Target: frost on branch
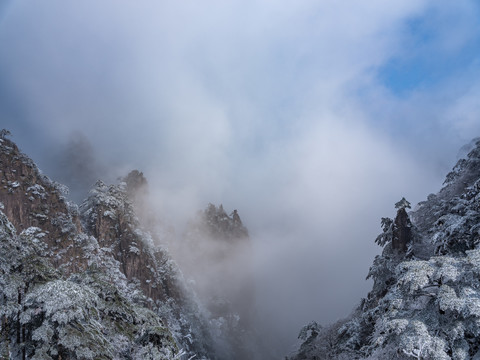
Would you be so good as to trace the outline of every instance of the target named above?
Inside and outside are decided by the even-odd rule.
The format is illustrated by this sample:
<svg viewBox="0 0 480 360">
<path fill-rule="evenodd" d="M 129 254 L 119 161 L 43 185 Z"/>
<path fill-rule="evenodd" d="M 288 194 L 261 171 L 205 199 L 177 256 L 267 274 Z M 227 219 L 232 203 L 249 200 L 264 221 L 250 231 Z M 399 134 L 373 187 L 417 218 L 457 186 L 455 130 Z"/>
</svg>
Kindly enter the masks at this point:
<svg viewBox="0 0 480 360">
<path fill-rule="evenodd" d="M 378 245 L 383 247 L 388 243 L 392 242 L 394 234 L 395 226 L 395 225 L 392 219 L 385 217 L 384 216 L 381 220 L 381 225 L 383 232 L 379 235 L 377 237 L 375 241 Z"/>
<path fill-rule="evenodd" d="M 8 136 L 12 135 L 10 131 L 6 129 L 2 129 L 1 131 L 0 129 L 0 139 L 3 140 Z"/>
<path fill-rule="evenodd" d="M 403 198 L 396 204 L 397 214 L 394 220 L 382 218 L 382 234 L 377 237 L 376 242 L 383 247 L 382 255 L 376 256 L 368 275 L 373 281 L 373 289 L 336 333 L 331 330 L 321 332 L 311 344 L 304 343 L 294 359 L 339 359 L 343 356 L 350 359 L 425 359 L 452 359 L 457 360 L 480 359 L 480 139 L 475 139 L 467 157 L 460 160 L 446 179 L 444 188 L 436 195 L 432 194 L 411 213 L 406 213 L 411 204 Z M 329 336 L 333 337 L 334 351 L 325 353 L 319 345 Z"/>
<path fill-rule="evenodd" d="M 313 321 L 312 322 L 302 328 L 298 336 L 298 339 L 300 339 L 304 341 L 308 339 L 312 339 L 316 338 L 320 331 L 321 327 L 317 322 Z"/>
</svg>

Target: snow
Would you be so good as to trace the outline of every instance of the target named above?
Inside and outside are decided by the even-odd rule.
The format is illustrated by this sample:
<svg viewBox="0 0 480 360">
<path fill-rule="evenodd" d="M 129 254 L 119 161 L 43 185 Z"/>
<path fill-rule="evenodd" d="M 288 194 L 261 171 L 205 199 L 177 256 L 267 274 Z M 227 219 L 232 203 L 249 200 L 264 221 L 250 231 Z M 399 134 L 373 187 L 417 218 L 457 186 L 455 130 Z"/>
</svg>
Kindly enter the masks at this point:
<svg viewBox="0 0 480 360">
<path fill-rule="evenodd" d="M 42 186 L 38 184 L 36 184 L 27 188 L 26 192 L 37 198 L 44 199 L 46 198 L 45 188 Z"/>
<path fill-rule="evenodd" d="M 116 218 L 115 214 L 114 212 L 110 210 L 106 210 L 103 214 L 104 217 L 107 217 L 113 220 L 117 219 Z"/>
<path fill-rule="evenodd" d="M 137 247 L 133 245 L 130 245 L 129 248 L 129 252 L 134 253 L 137 255 L 141 254 L 140 253 L 140 249 Z"/>
<path fill-rule="evenodd" d="M 382 219 L 383 232 L 375 242 L 384 247 L 383 254 L 376 257 L 368 275 L 375 281 L 372 291 L 351 316 L 344 320 L 339 330 L 333 325 L 329 326 L 313 341 L 301 345 L 297 359 L 319 357 L 331 358 L 382 359 L 394 358 L 405 359 L 447 359 L 464 360 L 479 357 L 480 313 L 480 203 L 480 143 L 477 139 L 475 148 L 466 159 L 460 160 L 447 178 L 444 188 L 436 195 L 431 195 L 409 215 L 414 219 L 412 229 L 415 241 L 411 254 L 394 254 L 390 245 L 392 220 L 387 218 Z M 323 345 L 330 337 L 335 345 L 331 351 Z M 396 207 L 408 207 L 401 200 Z"/>
</svg>

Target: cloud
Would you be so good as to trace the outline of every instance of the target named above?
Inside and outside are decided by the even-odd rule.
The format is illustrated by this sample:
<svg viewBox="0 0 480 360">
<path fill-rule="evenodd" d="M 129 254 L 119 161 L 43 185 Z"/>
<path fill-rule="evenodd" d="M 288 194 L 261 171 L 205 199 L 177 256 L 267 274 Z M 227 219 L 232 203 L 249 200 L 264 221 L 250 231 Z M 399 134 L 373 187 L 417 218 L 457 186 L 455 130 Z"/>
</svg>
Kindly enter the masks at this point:
<svg viewBox="0 0 480 360">
<path fill-rule="evenodd" d="M 346 314 L 370 286 L 363 279 L 377 250 L 373 243 L 381 216 L 393 216 L 393 204 L 404 195 L 414 204 L 439 188 L 444 175 L 454 163 L 457 150 L 480 132 L 478 116 L 479 70 L 473 44 L 478 37 L 478 7 L 474 1 L 463 0 L 453 6 L 447 1 L 295 1 L 215 1 L 189 2 L 145 1 L 140 4 L 127 1 L 84 1 L 73 4 L 58 0 L 37 3 L 17 1 L 4 8 L 0 25 L 0 116 L 5 127 L 11 128 L 15 139 L 48 172 L 58 173 L 53 148 L 64 143 L 73 131 L 81 130 L 91 143 L 96 155 L 115 169 L 138 168 L 146 174 L 160 213 L 178 226 L 210 201 L 229 208 L 237 208 L 256 245 L 263 313 L 273 322 L 270 330 L 285 329 L 277 338 L 292 339 L 300 326 L 313 319 L 329 321 Z"/>
</svg>

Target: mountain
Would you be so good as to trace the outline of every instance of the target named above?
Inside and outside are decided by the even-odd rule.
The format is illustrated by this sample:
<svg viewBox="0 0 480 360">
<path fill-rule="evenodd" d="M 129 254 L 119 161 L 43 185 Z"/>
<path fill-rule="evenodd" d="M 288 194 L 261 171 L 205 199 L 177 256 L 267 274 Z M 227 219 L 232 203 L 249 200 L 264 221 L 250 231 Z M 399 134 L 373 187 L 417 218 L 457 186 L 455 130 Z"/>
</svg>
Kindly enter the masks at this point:
<svg viewBox="0 0 480 360">
<path fill-rule="evenodd" d="M 43 175 L 33 161 L 1 132 L 0 144 L 0 359 L 183 359 L 261 359 L 261 334 L 255 333 L 253 324 L 256 316 L 251 240 L 237 210 L 227 213 L 223 207 L 210 204 L 191 218 L 184 231 L 178 235 L 159 218 L 151 204 L 148 182 L 140 171 L 134 170 L 112 185 L 98 180 L 80 206 L 67 200 L 68 189 Z M 397 211 L 395 218 L 381 218 L 382 233 L 374 240 L 384 250 L 374 260 L 367 277 L 373 280 L 372 289 L 347 318 L 325 326 L 313 321 L 300 330 L 301 347 L 288 359 L 480 359 L 480 138 L 472 142 L 467 156 L 459 161 L 446 178 L 443 188 L 436 194 L 431 194 L 412 211 L 410 203 L 404 198 L 394 204 Z"/>
<path fill-rule="evenodd" d="M 67 188 L 51 180 L 40 172 L 36 165 L 11 141 L 3 137 L 0 141 L 0 359 L 216 359 L 210 321 L 191 287 L 187 285 L 177 265 L 154 232 L 149 232 L 147 223 L 138 219 L 137 212 L 146 184 L 141 173 L 135 170 L 116 185 L 108 185 L 98 180 L 86 200 L 79 207 L 66 199 Z"/>
<path fill-rule="evenodd" d="M 395 219 L 382 218 L 381 223 L 383 231 L 375 241 L 384 248 L 382 254 L 376 257 L 367 276 L 373 279 L 373 288 L 349 317 L 324 327 L 312 321 L 300 331 L 299 337 L 303 342 L 297 352 L 289 359 L 459 359 L 480 359 L 480 139 L 475 139 L 466 158 L 460 160 L 447 176 L 443 187 L 437 195 L 432 194 L 413 211 L 408 212 L 410 205 L 404 198 L 396 204 L 397 212 Z"/>
<path fill-rule="evenodd" d="M 205 210 L 199 212 L 188 224 L 181 241 L 175 251 L 181 268 L 186 277 L 190 279 L 201 303 L 206 308 L 215 339 L 216 351 L 221 359 L 241 360 L 246 359 L 256 359 L 258 346 L 256 342 L 259 337 L 254 333 L 253 319 L 255 315 L 253 265 L 252 260 L 253 256 L 251 242 L 246 228 L 243 224 L 236 209 L 228 216 L 222 205 L 218 207 L 210 203 Z"/>
</svg>

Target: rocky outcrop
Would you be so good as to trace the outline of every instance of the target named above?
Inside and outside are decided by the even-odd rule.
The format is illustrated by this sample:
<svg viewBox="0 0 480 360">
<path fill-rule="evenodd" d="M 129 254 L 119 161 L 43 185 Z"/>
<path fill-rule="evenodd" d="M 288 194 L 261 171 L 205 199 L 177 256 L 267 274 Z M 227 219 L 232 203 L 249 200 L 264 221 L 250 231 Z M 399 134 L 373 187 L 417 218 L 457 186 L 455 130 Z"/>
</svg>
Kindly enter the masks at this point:
<svg viewBox="0 0 480 360">
<path fill-rule="evenodd" d="M 452 171 L 447 174 L 442 189 L 436 194 L 430 194 L 425 201 L 419 203 L 415 211 L 411 214 L 414 225 L 423 233 L 428 233 L 438 219 L 438 212 L 444 212 L 450 202 L 457 197 L 461 196 L 466 193 L 468 188 L 474 186 L 475 182 L 480 178 L 480 138 L 476 138 L 470 142 L 466 147 L 470 150 L 465 157 L 458 160 Z"/>
<path fill-rule="evenodd" d="M 95 237 L 102 248 L 109 248 L 115 259 L 119 261 L 121 270 L 129 280 L 137 279 L 145 295 L 154 300 L 164 301 L 168 297 L 183 299 L 180 287 L 173 278 L 166 278 L 166 266 L 172 267 L 170 274 L 175 274 L 174 265 L 166 254 L 155 247 L 150 235 L 142 230 L 129 197 L 139 198 L 140 190 L 147 182 L 141 173 L 131 173 L 127 178 L 128 184 L 108 186 L 99 180 L 87 200 L 81 205 L 81 214 L 83 218 L 83 228 L 80 219 L 80 214 L 77 206 L 67 201 L 62 193 L 68 191 L 66 187 L 54 182 L 40 172 L 32 160 L 22 153 L 14 143 L 7 139 L 0 139 L 0 201 L 3 205 L 3 210 L 19 233 L 30 227 L 37 227 L 47 234 L 45 241 L 52 252 L 52 263 L 58 268 L 68 263 L 69 272 L 87 267 L 82 248 L 76 241 L 76 237 L 84 232 Z"/>
<path fill-rule="evenodd" d="M 15 249 L 21 252 L 24 246 L 33 246 L 32 254 L 41 259 L 34 271 L 41 274 L 47 270 L 55 275 L 50 279 L 32 280 L 14 285 L 11 279 L 18 279 L 17 272 L 23 276 L 30 276 L 28 260 L 15 256 L 15 265 L 5 261 L 0 265 L 0 315 L 5 315 L 3 302 L 10 301 L 14 309 L 19 306 L 27 309 L 25 294 L 31 289 L 35 290 L 41 283 L 48 291 L 48 302 L 54 301 L 56 296 L 65 299 L 62 290 L 91 295 L 94 302 L 103 306 L 100 310 L 82 309 L 81 304 L 75 303 L 75 312 L 85 314 L 85 319 L 99 325 L 99 321 L 108 321 L 108 327 L 121 323 L 130 325 L 119 333 L 117 341 L 132 345 L 128 350 L 130 358 L 147 358 L 133 356 L 134 352 L 149 349 L 150 358 L 170 358 L 166 353 L 178 355 L 181 348 L 185 357 L 202 359 L 213 358 L 207 326 L 190 290 L 185 285 L 180 272 L 167 251 L 158 245 L 137 217 L 134 204 L 145 200 L 146 180 L 140 172 L 133 172 L 123 181 L 116 185 L 107 185 L 99 180 L 80 208 L 64 199 L 68 188 L 52 181 L 40 172 L 36 165 L 9 140 L 0 138 L 0 213 L 7 218 L 12 229 L 11 234 L 19 233 L 20 237 L 0 243 L 0 249 L 3 253 L 8 243 L 24 241 Z M 35 319 L 35 326 L 29 326 L 23 339 L 4 340 L 13 346 L 22 348 L 22 341 L 33 345 L 33 330 L 42 321 Z M 78 358 L 67 354 L 79 353 L 74 351 L 59 352 L 56 342 L 47 352 L 62 354 L 62 358 Z M 105 348 L 102 344 L 100 352 L 123 353 L 124 349 Z M 8 326 L 2 323 L 0 330 L 1 335 L 9 339 Z M 135 321 L 142 313 L 151 319 L 129 324 L 130 320 Z M 46 307 L 46 316 L 57 316 L 48 311 L 50 305 L 40 304 L 37 308 Z M 165 354 L 151 357 L 155 348 L 159 351 L 166 350 Z M 19 323 L 16 309 L 11 315 L 14 322 Z M 65 320 L 67 328 L 77 329 L 77 323 L 70 324 Z M 118 319 L 118 313 L 124 311 L 130 312 Z M 0 342 L 0 353 L 4 348 L 5 342 Z M 99 319 L 94 317 L 101 313 L 105 318 Z M 91 346 L 99 345 L 94 338 Z M 118 305 L 121 310 L 110 308 Z M 98 358 L 115 358 L 107 356 Z M 54 338 L 61 336 L 55 333 Z"/>
<path fill-rule="evenodd" d="M 254 292 L 252 250 L 248 232 L 241 220 L 237 210 L 228 215 L 222 205 L 218 207 L 210 203 L 205 210 L 201 211 L 190 222 L 180 244 L 181 248 L 176 250 L 179 263 L 186 276 L 192 280 L 200 301 L 207 309 L 216 339 L 217 350 L 221 358 L 236 359 L 252 359 L 255 349 L 255 336 L 252 331 L 252 325 L 254 314 Z"/>
<path fill-rule="evenodd" d="M 167 254 L 155 245 L 150 234 L 142 230 L 133 208 L 125 182 L 118 185 L 107 185 L 99 180 L 90 192 L 90 196 L 83 202 L 80 208 L 85 229 L 96 238 L 101 246 L 109 249 L 112 255 L 120 264 L 120 268 L 129 281 L 137 281 L 146 295 L 154 301 L 165 301 L 171 297 L 180 303 L 184 298 L 184 293 L 178 280 L 174 277 L 178 272 L 173 262 Z"/>
<path fill-rule="evenodd" d="M 392 243 L 392 247 L 400 253 L 406 254 L 408 246 L 413 240 L 412 231 L 412 225 L 409 217 L 407 213 L 405 207 L 398 210 L 396 217 L 394 221 L 394 227 Z"/>
<path fill-rule="evenodd" d="M 194 226 L 200 227 L 199 231 L 205 232 L 210 238 L 222 241 L 226 241 L 234 243 L 238 243 L 240 241 L 248 241 L 248 237 L 249 237 L 247 228 L 243 224 L 237 210 L 233 210 L 229 217 L 221 204 L 218 208 L 215 205 L 209 204 L 196 220 L 197 222 Z"/>
<path fill-rule="evenodd" d="M 137 170 L 132 170 L 127 176 L 123 178 L 123 182 L 125 182 L 126 186 L 126 190 L 130 199 L 131 199 L 133 203 L 139 202 L 141 204 L 145 203 L 145 198 L 148 194 L 148 182 L 143 173 Z"/>
<path fill-rule="evenodd" d="M 30 227 L 38 227 L 48 235 L 45 240 L 53 254 L 52 262 L 55 267 L 62 267 L 68 272 L 85 268 L 86 263 L 83 259 L 83 254 L 81 248 L 76 241 L 76 236 L 82 232 L 81 226 L 76 205 L 67 202 L 62 192 L 67 188 L 52 181 L 46 176 L 42 174 L 32 160 L 22 153 L 14 143 L 7 139 L 0 139 L 0 201 L 3 205 L 3 211 L 19 233 Z"/>
<path fill-rule="evenodd" d="M 86 232 L 94 236 L 102 248 L 110 254 L 119 263 L 119 269 L 130 283 L 134 284 L 141 289 L 147 300 L 147 306 L 155 310 L 170 327 L 175 329 L 173 333 L 175 338 L 184 348 L 189 357 L 194 356 L 201 359 L 212 358 L 211 342 L 208 327 L 197 305 L 193 299 L 193 293 L 187 288 L 176 264 L 165 249 L 157 245 L 160 241 L 154 239 L 138 219 L 132 197 L 137 192 L 124 181 L 116 185 L 107 185 L 99 180 L 90 192 L 89 196 L 80 207 L 82 222 Z"/>
<path fill-rule="evenodd" d="M 0 139 L 0 270 L 0 358 L 19 359 L 164 359 L 181 358 L 182 353 L 190 357 L 193 350 L 181 352 L 180 348 L 187 349 L 182 342 L 183 336 L 189 334 L 175 318 L 169 324 L 172 330 L 166 326 L 165 315 L 152 306 L 153 301 L 147 289 L 126 278 L 122 271 L 128 274 L 135 271 L 146 274 L 143 263 L 130 263 L 123 257 L 124 265 L 113 258 L 111 244 L 116 243 L 115 236 L 133 241 L 132 234 L 125 230 L 134 227 L 127 222 L 135 220 L 126 216 L 121 218 L 120 225 L 99 223 L 99 227 L 106 231 L 117 225 L 117 232 L 110 232 L 111 238 L 105 237 L 109 243 L 100 242 L 81 226 L 78 207 L 64 199 L 65 188 L 43 175 L 29 158 L 20 152 L 14 143 L 6 139 Z M 161 269 L 167 272 L 169 268 L 156 265 L 156 274 L 147 274 L 152 277 L 157 276 Z M 175 304 L 181 316 L 185 308 Z M 175 307 L 168 303 L 168 311 Z"/>
<path fill-rule="evenodd" d="M 444 186 L 436 195 L 432 194 L 412 212 L 407 213 L 408 203 L 404 198 L 396 204 L 398 211 L 395 220 L 382 218 L 383 233 L 378 236 L 376 242 L 383 247 L 382 255 L 376 256 L 368 275 L 373 281 L 373 289 L 348 318 L 320 329 L 315 338 L 305 341 L 292 359 L 413 359 L 480 359 L 480 343 L 478 335 L 480 331 L 480 269 L 480 140 L 476 139 L 467 157 L 460 160 L 447 176 Z"/>
</svg>

